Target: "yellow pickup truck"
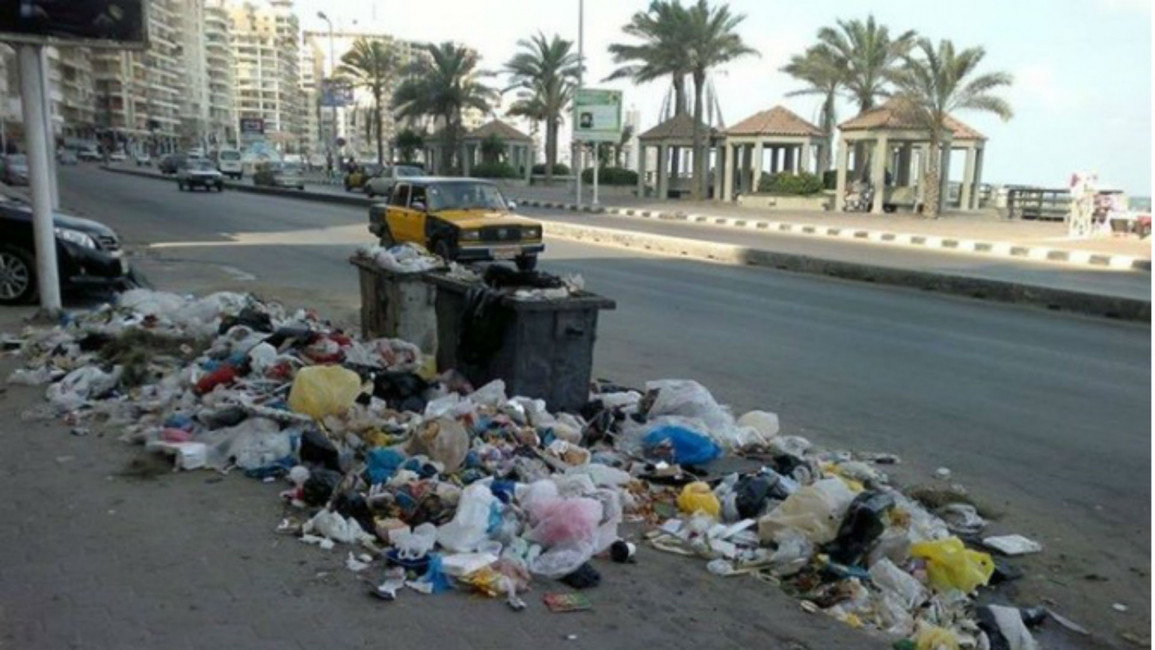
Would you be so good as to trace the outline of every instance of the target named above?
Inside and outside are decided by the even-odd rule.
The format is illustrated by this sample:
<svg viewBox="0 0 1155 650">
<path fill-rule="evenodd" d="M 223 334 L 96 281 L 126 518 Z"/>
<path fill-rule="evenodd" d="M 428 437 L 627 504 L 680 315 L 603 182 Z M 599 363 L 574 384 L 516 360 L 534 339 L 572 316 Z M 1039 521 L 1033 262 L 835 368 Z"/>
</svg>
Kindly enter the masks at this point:
<svg viewBox="0 0 1155 650">
<path fill-rule="evenodd" d="M 538 256 L 544 249 L 541 223 L 514 215 L 515 204 L 506 201 L 497 185 L 488 181 L 470 178 L 421 177 L 398 180 L 386 202 L 371 206 L 369 213 L 369 229 L 385 247 L 408 242 L 417 243 L 446 259 L 464 262 L 492 260 L 513 260 L 520 270 L 532 270 L 536 265 Z"/>
</svg>

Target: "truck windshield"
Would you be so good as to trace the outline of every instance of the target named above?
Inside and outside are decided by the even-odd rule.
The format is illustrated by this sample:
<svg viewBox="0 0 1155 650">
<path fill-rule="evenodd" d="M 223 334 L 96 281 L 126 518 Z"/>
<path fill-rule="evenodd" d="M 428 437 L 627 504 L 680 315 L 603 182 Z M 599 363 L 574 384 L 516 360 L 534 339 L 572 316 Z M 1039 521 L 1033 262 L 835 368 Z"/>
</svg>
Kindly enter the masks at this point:
<svg viewBox="0 0 1155 650">
<path fill-rule="evenodd" d="M 501 192 L 496 186 L 485 183 L 454 182 L 437 185 L 431 185 L 428 190 L 429 200 L 429 207 L 430 211 L 447 210 L 467 210 L 471 209 L 488 210 L 500 210 L 504 211 L 507 207 Z"/>
</svg>

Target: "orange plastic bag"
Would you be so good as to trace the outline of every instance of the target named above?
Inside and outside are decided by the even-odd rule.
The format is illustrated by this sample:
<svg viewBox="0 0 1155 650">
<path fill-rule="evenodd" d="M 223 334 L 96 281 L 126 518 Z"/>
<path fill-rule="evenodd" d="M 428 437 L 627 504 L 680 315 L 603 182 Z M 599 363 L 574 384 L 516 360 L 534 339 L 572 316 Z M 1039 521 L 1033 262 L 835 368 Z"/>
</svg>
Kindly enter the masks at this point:
<svg viewBox="0 0 1155 650">
<path fill-rule="evenodd" d="M 987 584 L 994 570 L 994 562 L 989 554 L 967 549 L 958 537 L 951 537 L 940 540 L 911 544 L 911 556 L 926 559 L 928 579 L 933 587 L 940 591 L 955 589 L 971 594 L 977 586 Z"/>
</svg>

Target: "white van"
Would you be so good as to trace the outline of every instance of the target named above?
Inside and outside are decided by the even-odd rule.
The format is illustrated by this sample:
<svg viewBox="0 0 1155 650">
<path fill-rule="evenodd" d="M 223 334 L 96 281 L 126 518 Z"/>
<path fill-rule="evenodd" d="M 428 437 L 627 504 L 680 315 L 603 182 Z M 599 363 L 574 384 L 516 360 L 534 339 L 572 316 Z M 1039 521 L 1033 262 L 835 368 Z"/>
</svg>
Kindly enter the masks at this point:
<svg viewBox="0 0 1155 650">
<path fill-rule="evenodd" d="M 217 166 L 220 172 L 227 177 L 240 180 L 243 176 L 244 170 L 242 163 L 242 156 L 241 152 L 235 149 L 221 149 L 217 155 Z"/>
</svg>

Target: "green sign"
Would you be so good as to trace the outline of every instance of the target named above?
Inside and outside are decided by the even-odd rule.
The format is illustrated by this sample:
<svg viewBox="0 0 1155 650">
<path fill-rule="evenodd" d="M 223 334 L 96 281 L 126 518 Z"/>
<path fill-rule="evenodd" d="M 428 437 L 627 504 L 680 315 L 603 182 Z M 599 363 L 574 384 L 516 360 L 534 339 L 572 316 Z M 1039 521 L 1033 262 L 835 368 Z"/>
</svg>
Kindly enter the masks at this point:
<svg viewBox="0 0 1155 650">
<path fill-rule="evenodd" d="M 622 91 L 581 88 L 576 90 L 574 102 L 575 114 L 575 140 L 587 142 L 618 142 L 621 136 L 622 126 Z"/>
</svg>

